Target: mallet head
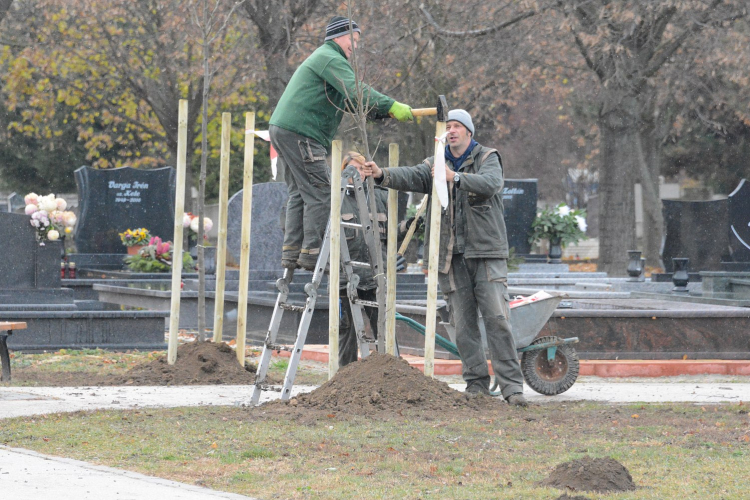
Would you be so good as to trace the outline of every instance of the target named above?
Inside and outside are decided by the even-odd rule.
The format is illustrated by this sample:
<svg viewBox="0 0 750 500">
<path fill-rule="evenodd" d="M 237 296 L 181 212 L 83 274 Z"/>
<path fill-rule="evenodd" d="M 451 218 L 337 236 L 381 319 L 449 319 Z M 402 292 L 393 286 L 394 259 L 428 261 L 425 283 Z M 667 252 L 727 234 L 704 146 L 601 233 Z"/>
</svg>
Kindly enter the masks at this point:
<svg viewBox="0 0 750 500">
<path fill-rule="evenodd" d="M 447 117 L 449 109 L 447 103 L 447 101 L 444 95 L 438 95 L 437 112 L 437 120 L 441 122 L 447 121 Z"/>
</svg>

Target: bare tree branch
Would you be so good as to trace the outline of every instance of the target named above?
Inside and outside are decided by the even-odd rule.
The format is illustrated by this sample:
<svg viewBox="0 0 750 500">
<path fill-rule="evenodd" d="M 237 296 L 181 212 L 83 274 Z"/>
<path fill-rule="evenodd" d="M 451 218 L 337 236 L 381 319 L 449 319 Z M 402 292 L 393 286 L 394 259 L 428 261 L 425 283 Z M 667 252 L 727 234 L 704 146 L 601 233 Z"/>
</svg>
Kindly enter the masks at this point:
<svg viewBox="0 0 750 500">
<path fill-rule="evenodd" d="M 426 18 L 429 24 L 433 26 L 438 33 L 444 36 L 451 37 L 465 38 L 472 37 L 479 37 L 488 35 L 509 27 L 546 10 L 546 7 L 537 11 L 528 11 L 519 15 L 512 19 L 498 25 L 487 28 L 476 30 L 457 31 L 447 30 L 443 28 L 435 21 L 433 17 L 423 4 L 419 7 Z"/>
</svg>

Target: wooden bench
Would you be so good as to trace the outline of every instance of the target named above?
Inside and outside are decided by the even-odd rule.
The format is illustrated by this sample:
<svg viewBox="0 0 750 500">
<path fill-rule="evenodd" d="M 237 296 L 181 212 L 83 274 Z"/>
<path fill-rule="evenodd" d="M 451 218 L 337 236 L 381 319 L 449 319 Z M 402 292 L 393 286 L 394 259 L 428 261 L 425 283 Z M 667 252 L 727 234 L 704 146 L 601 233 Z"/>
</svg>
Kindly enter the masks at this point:
<svg viewBox="0 0 750 500">
<path fill-rule="evenodd" d="M 2 365 L 2 376 L 0 377 L 0 381 L 10 382 L 11 378 L 11 373 L 10 358 L 7 343 L 7 337 L 12 334 L 14 330 L 27 329 L 27 322 L 0 322 L 0 362 Z"/>
</svg>

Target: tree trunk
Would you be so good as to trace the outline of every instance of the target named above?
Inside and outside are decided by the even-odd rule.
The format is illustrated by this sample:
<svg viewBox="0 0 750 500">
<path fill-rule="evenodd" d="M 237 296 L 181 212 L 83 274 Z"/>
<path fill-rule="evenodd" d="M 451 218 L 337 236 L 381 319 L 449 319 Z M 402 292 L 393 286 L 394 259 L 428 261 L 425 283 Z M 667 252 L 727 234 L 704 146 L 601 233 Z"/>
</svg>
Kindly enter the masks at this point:
<svg viewBox="0 0 750 500">
<path fill-rule="evenodd" d="M 635 224 L 634 181 L 639 168 L 641 154 L 638 135 L 638 119 L 634 99 L 615 96 L 604 101 L 615 104 L 609 109 L 603 109 L 598 118 L 601 136 L 602 150 L 602 165 L 600 173 L 599 196 L 601 201 L 599 217 L 600 235 L 599 263 L 598 270 L 606 272 L 612 276 L 625 276 L 628 260 L 627 251 L 635 248 Z"/>
<path fill-rule="evenodd" d="M 285 89 L 294 71 L 287 61 L 285 50 L 263 50 L 266 69 L 266 77 L 264 83 L 269 102 L 273 103 L 277 103 Z"/>
<path fill-rule="evenodd" d="M 640 169 L 640 181 L 642 188 L 643 214 L 643 252 L 647 265 L 659 267 L 663 267 L 660 254 L 664 231 L 664 226 L 661 202 L 659 191 L 659 179 L 661 160 L 661 142 L 662 136 L 658 112 L 655 106 L 655 93 L 648 88 L 641 95 L 641 100 L 644 105 L 640 130 L 640 148 L 642 152 L 642 159 Z"/>
</svg>

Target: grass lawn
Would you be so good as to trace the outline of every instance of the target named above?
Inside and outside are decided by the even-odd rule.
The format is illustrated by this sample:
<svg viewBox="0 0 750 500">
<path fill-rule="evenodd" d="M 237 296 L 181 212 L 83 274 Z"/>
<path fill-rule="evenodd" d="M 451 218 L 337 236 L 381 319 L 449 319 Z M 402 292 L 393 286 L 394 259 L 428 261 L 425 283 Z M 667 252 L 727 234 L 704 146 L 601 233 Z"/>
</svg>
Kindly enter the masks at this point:
<svg viewBox="0 0 750 500">
<path fill-rule="evenodd" d="M 101 411 L 4 420 L 0 429 L 0 444 L 132 470 L 156 476 L 267 499 L 429 499 L 554 499 L 564 492 L 536 485 L 558 464 L 585 456 L 613 458 L 627 467 L 639 489 L 632 492 L 602 494 L 571 492 L 591 498 L 624 499 L 747 499 L 750 474 L 750 422 L 746 405 L 607 405 L 588 403 L 551 403 L 523 409 L 505 409 L 496 415 L 456 413 L 384 420 L 375 415 L 344 419 L 341 415 L 318 413 L 306 418 L 267 408 L 210 407 L 128 411 Z"/>
</svg>

